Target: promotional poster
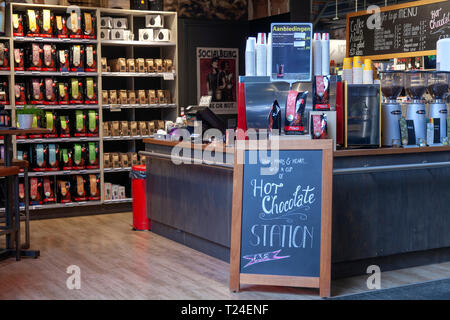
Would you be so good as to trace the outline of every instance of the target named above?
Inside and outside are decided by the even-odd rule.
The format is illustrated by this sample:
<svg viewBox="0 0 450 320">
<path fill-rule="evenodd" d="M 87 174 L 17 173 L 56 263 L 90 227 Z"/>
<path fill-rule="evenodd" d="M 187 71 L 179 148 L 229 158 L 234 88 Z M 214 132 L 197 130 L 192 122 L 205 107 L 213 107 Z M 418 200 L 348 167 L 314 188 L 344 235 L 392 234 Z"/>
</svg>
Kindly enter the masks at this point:
<svg viewBox="0 0 450 320">
<path fill-rule="evenodd" d="M 212 96 L 211 110 L 218 114 L 233 114 L 237 113 L 237 94 L 238 72 L 239 60 L 238 62 L 239 50 L 236 48 L 197 48 L 197 80 L 198 102 L 202 96 Z"/>
</svg>

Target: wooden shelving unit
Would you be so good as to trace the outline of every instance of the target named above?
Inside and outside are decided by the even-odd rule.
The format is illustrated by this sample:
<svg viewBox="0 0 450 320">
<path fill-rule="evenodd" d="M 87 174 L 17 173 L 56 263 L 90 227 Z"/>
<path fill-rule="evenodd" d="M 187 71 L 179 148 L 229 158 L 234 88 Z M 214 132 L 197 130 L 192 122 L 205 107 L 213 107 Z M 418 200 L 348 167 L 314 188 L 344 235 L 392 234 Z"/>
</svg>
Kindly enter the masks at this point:
<svg viewBox="0 0 450 320">
<path fill-rule="evenodd" d="M 12 123 L 16 123 L 16 111 L 24 107 L 15 104 L 14 88 L 16 81 L 16 77 L 92 77 L 97 80 L 98 105 L 39 105 L 35 107 L 45 110 L 60 111 L 65 110 L 72 111 L 80 109 L 85 110 L 97 110 L 99 115 L 99 137 L 66 138 L 48 139 L 14 139 L 14 152 L 17 152 L 17 147 L 25 144 L 44 143 L 60 143 L 89 142 L 94 141 L 99 143 L 100 166 L 98 170 L 84 170 L 44 172 L 29 172 L 29 177 L 54 176 L 61 176 L 99 174 L 101 183 L 101 201 L 76 202 L 67 204 L 54 204 L 30 206 L 31 210 L 100 205 L 127 204 L 131 203 L 131 190 L 127 191 L 127 199 L 119 200 L 106 200 L 103 192 L 105 180 L 114 179 L 123 185 L 123 181 L 129 181 L 128 175 L 132 168 L 104 168 L 103 152 L 137 152 L 143 149 L 142 139 L 149 136 L 103 137 L 103 122 L 117 119 L 131 121 L 174 120 L 179 113 L 178 98 L 178 80 L 176 72 L 172 74 L 154 73 L 101 73 L 101 57 L 114 58 L 162 58 L 172 59 L 176 71 L 178 65 L 177 12 L 164 12 L 110 9 L 105 8 L 79 7 L 81 12 L 88 11 L 96 15 L 97 39 L 66 39 L 31 37 L 12 37 L 12 12 L 23 12 L 27 9 L 49 9 L 53 12 L 66 12 L 68 7 L 64 6 L 30 4 L 22 3 L 9 3 L 6 10 L 6 36 L 0 37 L 0 41 L 9 42 L 11 71 L 0 71 L 0 76 L 8 77 L 10 105 L 5 108 L 11 111 Z M 66 44 L 91 44 L 97 46 L 97 72 L 56 72 L 14 71 L 14 46 L 35 42 L 39 43 Z M 131 90 L 146 89 L 161 89 L 170 90 L 173 100 L 172 104 L 122 105 L 102 105 L 101 92 L 109 89 L 127 89 Z M 135 41 L 100 40 L 100 19 L 104 16 L 128 18 L 128 28 L 135 36 Z M 170 42 L 138 42 L 138 29 L 145 28 L 145 16 L 150 14 L 164 15 L 165 28 L 172 30 Z"/>
</svg>

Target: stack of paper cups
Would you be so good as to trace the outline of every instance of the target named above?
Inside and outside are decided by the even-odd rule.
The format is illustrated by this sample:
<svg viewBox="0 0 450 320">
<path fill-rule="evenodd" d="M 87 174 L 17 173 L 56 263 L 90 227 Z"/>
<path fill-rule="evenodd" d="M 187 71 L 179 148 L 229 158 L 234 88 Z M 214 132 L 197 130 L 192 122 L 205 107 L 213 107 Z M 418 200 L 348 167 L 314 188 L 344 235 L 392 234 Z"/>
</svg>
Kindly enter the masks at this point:
<svg viewBox="0 0 450 320">
<path fill-rule="evenodd" d="M 362 84 L 363 82 L 363 72 L 362 63 L 363 65 L 362 57 L 355 56 L 353 59 L 353 84 Z"/>
<path fill-rule="evenodd" d="M 321 37 L 320 33 L 316 33 L 314 34 L 313 43 L 313 58 L 314 72 L 314 76 L 321 76 L 322 74 L 322 54 L 321 41 Z"/>
<path fill-rule="evenodd" d="M 272 37 L 271 33 L 268 33 L 267 42 L 267 76 L 271 77 L 272 67 Z"/>
<path fill-rule="evenodd" d="M 343 81 L 347 81 L 348 84 L 352 84 L 353 82 L 353 60 L 350 56 L 349 58 L 344 58 L 343 69 Z"/>
<path fill-rule="evenodd" d="M 329 35 L 328 33 L 324 33 L 322 34 L 321 43 L 321 58 L 322 64 L 321 69 L 323 77 L 324 76 L 328 76 L 330 73 L 330 42 Z"/>
<path fill-rule="evenodd" d="M 245 67 L 246 73 L 245 71 L 246 76 L 256 76 L 256 38 L 252 37 L 248 37 L 246 45 L 245 58 Z"/>
<path fill-rule="evenodd" d="M 364 60 L 363 77 L 363 84 L 373 84 L 373 72 L 372 63 L 371 59 L 366 59 Z"/>
<path fill-rule="evenodd" d="M 266 37 L 265 33 L 258 33 L 258 35 L 256 47 L 256 75 L 259 76 L 267 76 L 267 54 Z"/>
</svg>

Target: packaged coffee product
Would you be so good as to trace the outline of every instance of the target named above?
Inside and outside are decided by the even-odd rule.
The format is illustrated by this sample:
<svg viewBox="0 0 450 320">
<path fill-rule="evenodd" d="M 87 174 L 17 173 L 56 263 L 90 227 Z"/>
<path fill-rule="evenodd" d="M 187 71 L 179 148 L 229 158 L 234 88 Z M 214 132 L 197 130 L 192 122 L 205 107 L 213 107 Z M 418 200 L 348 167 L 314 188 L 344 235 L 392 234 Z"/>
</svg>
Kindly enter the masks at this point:
<svg viewBox="0 0 450 320">
<path fill-rule="evenodd" d="M 111 168 L 112 166 L 111 157 L 110 153 L 105 153 L 103 154 L 104 164 L 104 168 Z"/>
<path fill-rule="evenodd" d="M 108 91 L 106 90 L 102 90 L 102 104 L 104 105 L 108 105 L 109 103 L 109 98 Z"/>
<path fill-rule="evenodd" d="M 49 133 L 44 134 L 45 139 L 46 138 L 56 138 L 58 137 L 57 130 L 57 117 L 55 113 L 50 111 L 46 111 L 43 120 L 44 124 L 44 128 L 45 128 L 51 132 Z"/>
<path fill-rule="evenodd" d="M 42 79 L 38 78 L 32 78 L 30 81 L 29 86 L 29 90 L 27 90 L 29 96 L 28 101 L 32 104 L 44 104 L 44 99 L 45 95 L 44 88 L 44 83 Z"/>
<path fill-rule="evenodd" d="M 87 135 L 86 124 L 86 116 L 83 110 L 76 110 L 75 113 L 75 119 L 73 128 L 75 137 L 84 137 Z"/>
<path fill-rule="evenodd" d="M 61 49 L 57 51 L 58 68 L 60 72 L 68 72 L 70 71 L 70 67 L 69 50 L 67 49 Z"/>
<path fill-rule="evenodd" d="M 94 45 L 86 45 L 85 48 L 85 72 L 97 72 L 97 53 L 96 49 Z"/>
<path fill-rule="evenodd" d="M 113 153 L 112 152 L 111 157 L 112 168 L 119 168 L 121 167 L 120 158 L 120 154 L 118 153 Z"/>
<path fill-rule="evenodd" d="M 314 92 L 313 105 L 313 110 L 330 110 L 330 104 L 329 100 L 330 90 L 330 84 L 329 86 L 330 81 L 328 77 L 329 76 L 316 76 L 314 77 L 313 88 Z"/>
<path fill-rule="evenodd" d="M 120 156 L 120 163 L 122 168 L 126 168 L 130 167 L 130 165 L 128 155 L 127 153 L 121 153 Z"/>
<path fill-rule="evenodd" d="M 110 132 L 111 136 L 120 136 L 121 134 L 120 126 L 120 122 L 118 121 L 113 121 L 111 122 L 110 123 Z"/>
<path fill-rule="evenodd" d="M 72 188 L 73 186 L 73 200 L 76 202 L 86 201 L 87 200 L 86 187 L 86 182 L 85 178 L 81 175 L 77 175 L 73 177 Z"/>
<path fill-rule="evenodd" d="M 281 132 L 281 120 L 282 116 L 281 113 L 281 109 L 277 100 L 275 100 L 273 104 L 268 118 L 269 126 L 269 132 L 277 132 L 278 136 Z"/>
<path fill-rule="evenodd" d="M 8 81 L 4 80 L 5 81 L 0 81 L 0 105 L 8 105 L 10 104 L 9 100 L 9 96 L 8 92 L 9 90 Z"/>
<path fill-rule="evenodd" d="M 47 171 L 58 171 L 60 170 L 59 157 L 60 159 L 59 152 L 59 146 L 54 144 L 49 144 L 48 147 L 48 162 Z"/>
<path fill-rule="evenodd" d="M 31 147 L 31 154 L 32 170 L 34 171 L 43 172 L 41 171 L 46 171 L 47 165 L 47 156 L 48 148 L 46 145 L 42 144 L 36 144 Z"/>
<path fill-rule="evenodd" d="M 138 127 L 139 133 L 140 135 L 144 136 L 148 135 L 147 123 L 143 121 L 139 121 L 138 123 Z"/>
<path fill-rule="evenodd" d="M 43 44 L 43 60 L 42 71 L 56 71 L 56 47 L 55 45 L 47 44 Z"/>
<path fill-rule="evenodd" d="M 71 149 L 65 148 L 61 148 L 60 151 L 60 163 L 63 171 L 64 170 L 72 170 L 73 166 L 73 161 L 72 156 L 73 158 L 73 152 Z"/>
<path fill-rule="evenodd" d="M 124 136 L 129 136 L 130 134 L 129 124 L 128 121 L 121 121 L 120 123 L 120 127 L 121 135 Z"/>
<path fill-rule="evenodd" d="M 98 103 L 97 90 L 97 82 L 94 78 L 88 77 L 85 80 L 85 84 L 84 103 L 87 104 L 96 104 Z"/>
<path fill-rule="evenodd" d="M 73 150 L 72 157 L 73 165 L 72 169 L 75 170 L 81 170 L 85 169 L 86 163 L 86 146 L 83 144 L 77 143 L 73 145 Z"/>
<path fill-rule="evenodd" d="M 67 19 L 65 15 L 56 15 L 55 18 L 55 26 L 56 34 L 57 38 L 68 38 L 69 34 L 69 32 L 67 28 Z"/>
<path fill-rule="evenodd" d="M 84 33 L 83 37 L 86 39 L 95 39 L 96 37 L 96 15 L 92 13 L 88 12 L 84 12 L 83 15 L 83 19 Z"/>
<path fill-rule="evenodd" d="M 88 143 L 87 152 L 87 161 L 86 168 L 89 169 L 98 169 L 99 167 L 99 150 L 98 143 L 96 142 L 90 142 Z"/>
<path fill-rule="evenodd" d="M 138 90 L 138 103 L 141 104 L 148 104 L 148 100 L 147 99 L 145 90 Z"/>
<path fill-rule="evenodd" d="M 130 134 L 131 136 L 135 136 L 139 135 L 137 122 L 136 121 L 132 121 L 130 122 L 129 123 L 129 128 Z"/>
<path fill-rule="evenodd" d="M 119 185 L 114 185 L 116 184 L 112 185 L 112 200 L 119 200 Z"/>
<path fill-rule="evenodd" d="M 146 157 L 144 155 L 140 155 L 140 164 L 142 165 L 146 165 Z"/>
<path fill-rule="evenodd" d="M 148 73 L 153 73 L 155 72 L 154 59 L 145 59 L 145 65 Z"/>
<path fill-rule="evenodd" d="M 15 83 L 15 101 L 16 105 L 25 105 L 27 101 L 26 99 L 25 90 L 25 83 L 21 83 Z"/>
<path fill-rule="evenodd" d="M 30 9 L 26 10 L 25 18 L 26 26 L 26 33 L 25 35 L 29 37 L 39 37 L 40 35 L 41 16 L 41 12 L 38 10 L 37 10 Z"/>
<path fill-rule="evenodd" d="M 145 59 L 141 58 L 137 58 L 139 59 L 136 59 L 136 72 L 137 72 L 141 73 L 146 72 Z"/>
<path fill-rule="evenodd" d="M 128 99 L 128 103 L 131 104 L 136 104 L 136 96 L 134 91 L 132 90 L 128 90 L 127 93 Z"/>
<path fill-rule="evenodd" d="M 103 57 L 101 59 L 101 66 L 102 72 L 107 72 L 108 63 L 107 62 L 107 58 Z"/>
<path fill-rule="evenodd" d="M 152 135 L 155 134 L 156 130 L 155 126 L 155 122 L 154 121 L 150 121 L 149 123 L 148 121 L 148 135 Z"/>
<path fill-rule="evenodd" d="M 130 166 L 133 166 L 141 164 L 139 162 L 137 153 L 130 152 L 129 154 L 128 152 L 129 163 L 130 161 Z"/>
<path fill-rule="evenodd" d="M 169 90 L 164 90 L 164 101 L 166 104 L 170 104 L 172 103 L 171 94 Z"/>
<path fill-rule="evenodd" d="M 111 135 L 110 132 L 110 123 L 108 122 L 103 122 L 103 136 L 105 137 L 109 137 Z"/>
<path fill-rule="evenodd" d="M 164 104 L 165 102 L 165 94 L 164 90 L 157 90 L 157 102 L 160 104 Z"/>
<path fill-rule="evenodd" d="M 119 59 L 115 59 L 109 60 L 109 65 L 111 69 L 111 72 L 126 72 L 127 69 L 126 64 L 126 59 L 124 58 L 117 58 Z"/>
<path fill-rule="evenodd" d="M 69 33 L 69 37 L 79 39 L 83 37 L 81 28 L 82 20 L 81 16 L 81 12 L 73 10 L 69 15 L 67 18 L 67 24 Z"/>
<path fill-rule="evenodd" d="M 156 96 L 156 91 L 154 90 L 147 90 L 147 92 L 148 100 L 149 104 L 157 104 L 158 102 Z"/>
<path fill-rule="evenodd" d="M 305 134 L 307 129 L 306 127 L 307 123 L 305 120 L 305 115 L 306 101 L 308 93 L 307 91 L 303 92 L 289 91 L 286 105 L 285 128 L 284 126 L 285 134 L 289 135 L 294 134 Z"/>
<path fill-rule="evenodd" d="M 24 35 L 24 24 L 23 17 L 22 13 L 13 13 L 12 16 L 12 22 L 13 32 L 13 36 L 18 37 L 23 37 Z"/>
<path fill-rule="evenodd" d="M 88 187 L 89 185 L 88 200 L 91 201 L 96 201 L 100 200 L 101 196 L 100 195 L 100 179 L 99 175 L 89 175 L 88 178 L 89 178 L 89 182 Z"/>
<path fill-rule="evenodd" d="M 29 192 L 30 198 L 30 204 L 33 205 L 39 205 L 43 204 L 43 187 L 42 178 L 35 177 L 31 177 L 29 182 L 30 188 L 30 194 Z"/>
<path fill-rule="evenodd" d="M 63 115 L 59 117 L 59 123 L 60 135 L 58 135 L 62 138 L 67 138 L 71 137 L 70 122 L 69 116 Z"/>
<path fill-rule="evenodd" d="M 80 79 L 75 78 L 71 78 L 70 81 L 70 88 L 69 86 L 70 92 L 70 104 L 82 104 L 84 103 L 83 92 L 83 81 Z"/>
<path fill-rule="evenodd" d="M 118 191 L 118 199 L 126 199 L 126 194 L 125 187 L 123 186 L 119 186 Z"/>
<path fill-rule="evenodd" d="M 61 105 L 68 105 L 69 103 L 69 87 L 67 82 L 60 81 L 57 85 L 58 93 L 58 103 Z"/>
<path fill-rule="evenodd" d="M 26 47 L 27 49 L 27 55 L 28 59 L 26 60 L 27 64 L 27 70 L 34 71 L 41 71 L 43 66 L 43 61 L 44 57 L 43 50 L 43 45 L 38 43 L 33 43 Z"/>
<path fill-rule="evenodd" d="M 84 46 L 82 45 L 73 45 L 70 50 L 70 71 L 73 72 L 83 72 L 84 70 L 84 65 L 85 55 Z"/>
<path fill-rule="evenodd" d="M 87 112 L 87 133 L 88 137 L 97 137 L 99 134 L 99 118 L 98 111 L 94 110 L 90 110 L 88 111 Z"/>
<path fill-rule="evenodd" d="M 155 71 L 155 72 L 159 73 L 163 72 L 163 60 L 161 59 L 154 59 Z"/>
<path fill-rule="evenodd" d="M 135 60 L 133 59 L 128 59 L 126 60 L 127 64 L 127 72 L 131 72 L 132 73 L 136 72 L 135 64 Z"/>
<path fill-rule="evenodd" d="M 15 48 L 14 51 L 14 69 L 17 71 L 24 71 L 25 66 L 24 53 L 24 49 L 22 48 Z"/>
<path fill-rule="evenodd" d="M 45 98 L 44 104 L 49 105 L 54 105 L 58 104 L 57 97 L 57 83 L 55 79 L 51 78 L 45 78 L 44 81 L 44 89 L 45 93 L 44 100 Z"/>
<path fill-rule="evenodd" d="M 105 197 L 104 195 L 105 199 L 106 200 L 112 200 L 112 184 L 110 183 L 105 182 L 104 185 Z"/>
<path fill-rule="evenodd" d="M 71 182 L 65 179 L 60 179 L 56 182 L 58 183 L 57 187 L 58 193 L 58 201 L 61 203 L 68 203 L 72 202 L 71 197 Z"/>
<path fill-rule="evenodd" d="M 118 104 L 117 90 L 116 92 L 116 90 L 109 90 L 109 104 Z"/>
<path fill-rule="evenodd" d="M 165 130 L 165 121 L 163 120 L 156 120 L 155 123 L 156 121 L 157 125 L 155 125 L 156 129 L 160 130 L 159 129 Z"/>
<path fill-rule="evenodd" d="M 49 9 L 44 9 L 42 10 L 42 14 L 41 23 L 42 23 L 39 36 L 40 35 L 42 37 L 49 38 L 53 37 L 54 15 Z"/>
<path fill-rule="evenodd" d="M 5 71 L 6 71 L 10 70 L 9 59 L 9 45 L 6 41 L 5 43 L 0 43 L 0 70 Z"/>
<path fill-rule="evenodd" d="M 127 90 L 120 90 L 119 93 L 119 103 L 122 104 L 126 104 L 128 103 Z"/>
<path fill-rule="evenodd" d="M 54 188 L 54 180 L 49 177 L 44 177 L 43 180 L 43 203 L 46 204 L 50 203 L 54 203 L 56 202 L 56 198 Z"/>
<path fill-rule="evenodd" d="M 323 115 L 312 115 L 311 118 L 311 123 L 312 121 L 311 128 L 311 134 L 313 139 L 328 139 L 327 128 L 327 118 L 326 114 L 321 114 Z"/>
<path fill-rule="evenodd" d="M 172 59 L 164 59 L 163 62 L 163 68 L 164 72 L 172 72 L 173 70 L 173 63 Z"/>
</svg>

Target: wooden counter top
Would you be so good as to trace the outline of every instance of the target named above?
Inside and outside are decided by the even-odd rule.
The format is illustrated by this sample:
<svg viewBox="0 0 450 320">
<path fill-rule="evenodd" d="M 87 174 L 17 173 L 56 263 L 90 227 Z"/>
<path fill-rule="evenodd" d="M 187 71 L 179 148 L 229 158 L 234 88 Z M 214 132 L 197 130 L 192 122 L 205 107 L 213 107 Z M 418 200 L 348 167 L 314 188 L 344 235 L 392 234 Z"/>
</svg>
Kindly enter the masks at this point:
<svg viewBox="0 0 450 320">
<path fill-rule="evenodd" d="M 145 143 L 159 145 L 171 147 L 177 146 L 191 148 L 198 150 L 199 149 L 204 150 L 208 147 L 212 148 L 214 146 L 211 144 L 196 144 L 187 142 L 169 141 L 150 138 L 143 139 L 144 144 Z M 222 144 L 217 144 L 215 150 L 222 150 L 222 152 L 227 153 L 234 153 L 234 147 L 227 147 Z"/>
<path fill-rule="evenodd" d="M 338 150 L 334 152 L 334 157 L 346 157 L 369 156 L 389 155 L 404 154 L 426 153 L 429 152 L 450 152 L 450 146 L 438 146 L 436 147 L 425 147 L 403 148 L 387 148 L 365 149 L 352 149 Z M 173 147 L 179 144 L 181 142 L 173 141 L 168 141 L 155 139 L 151 138 L 143 139 L 144 144 L 145 143 Z M 181 143 L 180 146 L 184 146 L 189 147 L 196 149 L 200 149 L 205 150 L 211 144 L 201 144 L 185 143 Z M 216 147 L 222 149 L 224 153 L 234 153 L 234 147 L 226 147 L 222 145 Z"/>
</svg>

